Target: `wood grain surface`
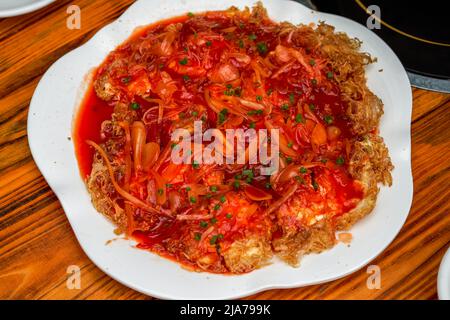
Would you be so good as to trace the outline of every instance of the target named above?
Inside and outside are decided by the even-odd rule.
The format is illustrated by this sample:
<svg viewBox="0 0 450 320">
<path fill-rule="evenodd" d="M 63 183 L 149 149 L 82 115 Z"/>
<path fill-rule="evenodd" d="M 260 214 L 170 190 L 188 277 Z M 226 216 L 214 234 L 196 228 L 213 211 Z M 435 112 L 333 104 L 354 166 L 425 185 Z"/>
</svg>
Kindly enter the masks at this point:
<svg viewBox="0 0 450 320">
<path fill-rule="evenodd" d="M 0 19 L 0 299 L 151 299 L 116 282 L 97 268 L 82 251 L 56 197 L 43 178 L 32 159 L 27 140 L 27 113 L 31 97 L 40 78 L 47 68 L 61 56 L 85 42 L 103 26 L 117 18 L 134 1 L 130 0 L 81 0 L 71 1 L 59 0 L 51 5 L 36 12 L 18 17 Z M 437 299 L 436 281 L 439 264 L 450 242 L 449 189 L 450 173 L 449 169 L 450 131 L 450 96 L 412 88 L 414 100 L 412 124 L 412 164 L 414 179 L 414 198 L 411 211 L 405 225 L 395 240 L 373 263 L 381 268 L 381 289 L 369 290 L 365 284 L 369 275 L 365 268 L 339 280 L 319 285 L 295 289 L 266 291 L 249 297 L 255 299 Z M 71 4 L 77 4 L 81 9 L 82 22 L 80 30 L 70 30 L 66 27 L 67 7 Z M 67 267 L 74 264 L 81 268 L 82 289 L 69 290 L 66 285 Z"/>
</svg>

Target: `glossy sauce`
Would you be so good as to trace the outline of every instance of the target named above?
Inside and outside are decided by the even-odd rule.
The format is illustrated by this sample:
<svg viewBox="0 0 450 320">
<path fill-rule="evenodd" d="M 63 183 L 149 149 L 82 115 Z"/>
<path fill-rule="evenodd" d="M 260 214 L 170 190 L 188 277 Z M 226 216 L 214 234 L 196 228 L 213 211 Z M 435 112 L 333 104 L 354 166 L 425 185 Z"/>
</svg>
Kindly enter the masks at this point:
<svg viewBox="0 0 450 320">
<path fill-rule="evenodd" d="M 77 159 L 81 176 L 85 179 L 91 172 L 94 153 L 94 150 L 86 144 L 86 140 L 91 140 L 97 143 L 101 143 L 101 125 L 103 121 L 111 119 L 111 115 L 113 111 L 113 107 L 109 106 L 106 102 L 98 98 L 92 85 L 87 91 L 84 99 L 77 112 L 75 119 L 73 131 L 73 137 Z"/>
<path fill-rule="evenodd" d="M 311 87 L 310 81 L 301 74 L 294 70 L 290 80 L 280 79 L 267 79 L 264 90 L 276 90 L 277 96 L 270 98 L 277 108 L 286 102 L 295 106 L 300 99 L 305 103 L 314 105 L 314 114 L 322 121 L 327 114 L 333 116 L 333 124 L 342 130 L 341 139 L 351 138 L 350 122 L 345 116 L 346 105 L 341 101 L 339 89 L 336 85 Z M 90 86 L 76 117 L 73 135 L 76 153 L 82 177 L 86 178 L 91 172 L 94 151 L 84 141 L 91 140 L 99 144 L 103 142 L 100 132 L 102 122 L 110 119 L 114 108 L 96 96 L 94 88 Z M 194 222 L 179 221 L 162 216 L 151 231 L 135 231 L 133 235 L 139 243 L 138 247 L 156 252 L 162 256 L 175 260 L 192 269 L 196 269 L 196 265 L 187 259 L 181 251 L 170 252 L 165 249 L 165 245 L 172 240 L 187 237 L 189 232 L 204 232 L 198 225 L 198 221 Z M 355 203 L 348 203 L 347 199 L 361 199 L 363 195 L 362 188 L 350 178 L 345 166 L 329 165 L 331 182 L 333 186 L 338 204 L 343 208 L 342 214 L 355 207 Z M 216 216 L 221 222 L 219 231 L 226 235 L 223 242 L 225 246 L 244 234 L 236 224 L 235 214 L 240 210 L 239 206 L 229 206 L 224 208 Z M 118 48 L 117 52 L 128 52 L 129 48 L 128 42 L 144 40 L 151 31 L 160 30 L 172 23 L 187 21 L 187 17 L 178 17 L 173 19 L 163 21 L 140 30 L 125 43 Z M 259 41 L 267 43 L 267 52 L 274 50 L 277 44 L 277 39 L 261 32 L 256 26 L 252 25 L 235 31 L 236 38 L 245 38 L 247 34 L 255 34 Z M 170 123 L 166 123 L 161 126 L 152 125 L 147 130 L 147 141 L 161 141 L 161 150 L 169 141 L 169 134 L 163 134 L 169 130 Z M 173 97 L 180 104 L 192 104 L 207 105 L 202 92 L 188 91 L 176 92 Z M 212 41 L 211 63 L 215 64 L 219 63 L 221 53 L 230 45 L 236 45 L 234 39 L 232 44 L 225 41 Z M 255 181 L 254 186 L 262 189 L 273 196 L 275 201 L 280 195 L 273 191 L 264 189 L 265 184 L 269 181 L 269 176 Z M 141 107 L 137 114 L 142 117 L 149 105 L 145 100 L 139 97 L 134 97 Z M 208 108 L 207 118 L 209 126 L 214 127 L 217 121 L 217 114 Z M 178 83 L 185 81 L 181 75 L 168 68 L 163 69 Z M 192 30 L 185 24 L 180 34 L 182 39 L 188 39 L 192 34 Z M 305 196 L 318 197 L 310 187 L 300 187 L 299 189 Z M 261 221 L 257 214 L 247 222 L 257 230 Z M 233 25 L 230 21 L 218 19 L 224 29 Z M 255 128 L 264 128 L 264 122 L 258 121 Z M 105 65 L 112 62 L 107 58 L 104 64 L 99 67 L 99 73 Z M 296 112 L 292 108 L 287 112 L 292 118 Z M 313 174 L 320 175 L 322 169 L 313 169 Z M 193 172 L 188 170 L 184 177 L 189 177 Z M 183 183 L 175 184 L 173 188 L 180 188 Z M 233 192 L 226 197 L 236 197 Z M 242 127 L 247 128 L 249 123 L 244 123 Z M 334 163 L 336 159 L 332 158 L 329 163 Z M 117 75 L 119 80 L 125 75 Z M 227 218 L 226 214 L 231 214 L 231 218 Z M 276 232 L 272 237 L 279 237 Z M 129 75 L 132 80 L 135 75 Z M 199 90 L 204 90 L 200 84 Z M 304 92 L 309 92 L 307 98 Z M 162 171 L 168 166 L 164 165 Z"/>
</svg>

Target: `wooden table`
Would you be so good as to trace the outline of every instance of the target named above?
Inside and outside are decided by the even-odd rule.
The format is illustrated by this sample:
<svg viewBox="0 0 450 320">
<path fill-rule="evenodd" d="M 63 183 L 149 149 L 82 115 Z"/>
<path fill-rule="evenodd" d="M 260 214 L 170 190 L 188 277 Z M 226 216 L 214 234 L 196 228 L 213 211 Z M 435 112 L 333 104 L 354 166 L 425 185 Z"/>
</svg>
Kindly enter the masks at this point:
<svg viewBox="0 0 450 320">
<path fill-rule="evenodd" d="M 133 1 L 129 0 L 79 0 L 73 1 L 59 0 L 48 7 L 28 15 L 0 20 L 0 298 L 7 299 L 150 299 L 148 297 L 121 285 L 102 272 L 89 260 L 80 247 L 57 199 L 38 170 L 31 156 L 27 140 L 27 113 L 31 97 L 40 78 L 49 66 L 60 57 L 85 42 L 102 27 L 117 18 Z M 437 298 L 436 281 L 439 264 L 450 242 L 449 182 L 450 116 L 450 96 L 421 90 L 413 89 L 414 102 L 412 124 L 412 162 L 414 178 L 414 198 L 412 208 L 406 223 L 395 240 L 373 263 L 381 268 L 381 290 L 369 290 L 366 285 L 368 275 L 365 268 L 342 279 L 325 284 L 296 289 L 267 291 L 250 297 L 261 299 L 431 299 Z M 81 9 L 82 24 L 80 30 L 70 30 L 66 27 L 67 7 L 71 4 L 77 4 Z M 81 267 L 82 285 L 81 290 L 70 290 L 66 288 L 67 268 L 70 264 Z"/>
</svg>

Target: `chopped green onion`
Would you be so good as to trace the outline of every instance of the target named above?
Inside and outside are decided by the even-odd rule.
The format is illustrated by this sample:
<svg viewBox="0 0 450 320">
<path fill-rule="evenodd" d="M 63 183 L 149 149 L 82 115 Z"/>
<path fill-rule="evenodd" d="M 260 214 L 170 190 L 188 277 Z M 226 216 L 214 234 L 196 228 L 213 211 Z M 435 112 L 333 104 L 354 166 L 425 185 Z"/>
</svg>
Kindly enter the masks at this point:
<svg viewBox="0 0 450 320">
<path fill-rule="evenodd" d="M 253 170 L 251 169 L 245 169 L 247 170 L 243 170 L 242 173 L 244 176 L 248 176 L 253 177 L 254 175 Z"/>
<path fill-rule="evenodd" d="M 215 245 L 218 238 L 218 235 L 215 235 L 211 237 L 210 242 L 211 245 Z"/>
<path fill-rule="evenodd" d="M 186 57 L 184 58 L 183 59 L 179 61 L 179 64 L 183 65 L 187 65 L 188 61 L 188 60 Z"/>
<path fill-rule="evenodd" d="M 327 124 L 329 124 L 333 123 L 333 117 L 330 115 L 325 115 L 324 120 Z"/>
<path fill-rule="evenodd" d="M 336 164 L 339 165 L 343 165 L 345 163 L 345 159 L 341 156 L 339 156 L 336 160 Z"/>
<path fill-rule="evenodd" d="M 294 179 L 299 182 L 299 183 L 304 184 L 305 182 L 303 178 L 299 176 L 295 176 Z"/>
<path fill-rule="evenodd" d="M 313 180 L 312 185 L 315 191 L 317 191 L 319 188 L 319 186 L 317 182 L 315 180 L 314 182 Z"/>
<path fill-rule="evenodd" d="M 289 105 L 287 104 L 283 104 L 281 107 L 282 110 L 285 111 L 289 109 Z"/>
<path fill-rule="evenodd" d="M 260 42 L 257 44 L 257 48 L 260 54 L 263 55 L 266 53 L 267 53 L 268 49 L 266 43 L 262 42 Z"/>
<path fill-rule="evenodd" d="M 302 123 L 304 122 L 303 115 L 301 114 L 297 114 L 295 118 L 296 123 Z"/>
<path fill-rule="evenodd" d="M 289 100 L 291 105 L 293 105 L 295 102 L 295 96 L 292 92 L 289 96 Z"/>
<path fill-rule="evenodd" d="M 227 113 L 228 115 L 228 111 L 225 107 L 225 109 L 223 109 L 219 112 L 218 116 L 219 124 L 222 124 L 226 119 Z"/>
<path fill-rule="evenodd" d="M 134 102 L 131 104 L 131 109 L 136 110 L 137 110 L 141 107 L 140 106 L 138 103 Z"/>
</svg>

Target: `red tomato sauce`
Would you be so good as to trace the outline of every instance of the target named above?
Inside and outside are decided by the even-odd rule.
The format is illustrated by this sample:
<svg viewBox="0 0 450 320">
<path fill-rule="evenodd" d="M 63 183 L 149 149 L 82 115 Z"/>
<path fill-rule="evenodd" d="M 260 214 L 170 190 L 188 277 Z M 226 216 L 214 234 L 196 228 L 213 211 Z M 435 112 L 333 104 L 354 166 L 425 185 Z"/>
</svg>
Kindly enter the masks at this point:
<svg viewBox="0 0 450 320">
<path fill-rule="evenodd" d="M 296 66 L 277 78 L 267 78 L 263 85 L 249 82 L 252 77 L 249 70 L 241 71 L 247 81 L 240 85 L 240 90 L 254 94 L 252 100 L 262 95 L 274 105 L 274 112 L 279 119 L 283 119 L 282 128 L 292 144 L 298 136 L 312 135 L 305 120 L 309 111 L 313 120 L 326 128 L 332 124 L 340 130 L 339 138 L 332 143 L 341 144 L 339 152 L 327 152 L 322 146 L 310 162 L 323 162 L 323 166 L 309 170 L 301 178 L 304 184 L 300 186 L 297 192 L 301 196 L 312 201 L 325 201 L 324 196 L 318 194 L 316 187 L 312 187 L 317 176 L 325 177 L 333 190 L 333 200 L 341 207 L 340 216 L 355 207 L 356 203 L 347 201 L 351 199 L 360 199 L 364 196 L 362 187 L 351 178 L 347 170 L 347 160 L 345 153 L 345 142 L 352 138 L 350 121 L 346 116 L 346 104 L 341 100 L 339 87 L 324 75 L 331 71 L 326 66 L 321 72 L 321 83 L 317 83 L 306 76 L 301 64 Z M 162 256 L 175 260 L 192 269 L 197 269 L 197 264 L 187 258 L 183 251 L 170 243 L 197 244 L 203 248 L 199 250 L 217 264 L 221 260 L 211 234 L 217 236 L 223 252 L 234 242 L 249 233 L 264 234 L 273 222 L 262 214 L 267 207 L 246 199 L 244 193 L 231 190 L 221 206 L 214 214 L 217 224 L 208 218 L 205 228 L 200 221 L 180 221 L 174 218 L 160 217 L 148 231 L 135 230 L 132 234 L 139 243 L 138 247 L 151 250 Z M 84 179 L 90 174 L 95 150 L 86 143 L 87 139 L 101 145 L 105 140 L 100 134 L 102 122 L 111 119 L 114 102 L 108 103 L 98 97 L 93 87 L 90 87 L 77 113 L 74 125 L 73 138 L 81 175 Z M 180 48 L 165 60 L 163 69 L 177 86 L 184 89 L 173 92 L 172 99 L 178 106 L 189 109 L 192 104 L 207 106 L 203 91 L 208 85 L 215 86 L 207 81 L 207 76 L 201 67 L 202 60 L 189 62 L 184 75 L 179 72 L 181 62 L 188 56 L 185 49 Z M 241 46 L 244 41 L 248 47 L 246 54 L 253 59 L 264 57 L 277 47 L 279 39 L 261 30 L 257 25 L 251 24 L 234 30 L 232 39 L 223 38 L 209 41 L 208 59 L 212 66 L 220 65 L 223 52 Z M 178 17 L 173 19 L 162 21 L 137 31 L 129 40 L 115 50 L 116 54 L 129 55 L 132 61 L 131 42 L 146 41 L 151 33 L 161 30 L 173 23 L 186 23 L 188 17 Z M 180 189 L 197 173 L 190 167 L 183 172 L 181 181 L 171 181 L 181 171 L 166 163 L 158 171 L 168 185 L 166 192 L 177 191 L 184 200 L 188 194 Z M 161 150 L 170 143 L 169 131 L 177 119 L 146 127 L 147 142 L 160 141 Z M 252 182 L 256 190 L 252 196 L 261 198 L 270 195 L 274 201 L 283 195 L 267 186 L 271 177 L 260 177 Z M 141 67 L 127 73 L 123 70 L 117 70 L 113 77 L 120 83 L 139 81 L 144 72 Z M 138 118 L 142 118 L 153 104 L 137 94 L 128 98 L 141 107 L 136 112 Z M 183 24 L 179 35 L 181 43 L 190 41 L 197 36 L 187 24 Z M 206 113 L 207 123 L 212 127 L 217 126 L 219 115 L 209 107 Z M 245 119 L 239 128 L 266 128 L 262 117 L 253 124 Z M 209 19 L 219 21 L 222 29 L 233 27 L 233 22 L 211 13 Z M 311 151 L 311 145 L 301 140 L 294 148 L 300 155 Z M 251 207 L 257 205 L 257 209 L 245 219 L 236 219 L 243 207 Z M 111 55 L 98 69 L 96 77 L 114 62 Z M 132 188 L 131 193 L 136 197 L 146 198 L 148 192 L 139 193 Z M 156 59 L 146 68 L 151 69 L 162 64 Z M 203 239 L 203 234 L 213 227 L 215 231 Z M 225 180 L 234 178 L 235 173 L 225 173 Z M 153 89 L 158 85 L 155 79 L 148 79 Z M 135 179 L 134 186 L 145 188 Z M 221 86 L 215 94 L 223 96 Z M 271 237 L 280 237 L 279 229 Z M 133 214 L 140 215 L 141 211 L 137 209 Z M 255 47 L 251 39 L 258 39 Z M 338 164 L 340 157 L 346 161 Z M 316 58 L 314 52 L 310 52 L 311 57 Z M 193 81 L 197 86 L 188 86 Z M 224 274 L 224 269 L 216 269 Z M 128 88 L 124 83 L 122 90 Z M 196 207 L 194 202 L 188 206 Z"/>
<path fill-rule="evenodd" d="M 101 125 L 103 121 L 111 119 L 113 108 L 104 101 L 97 97 L 92 85 L 87 91 L 85 96 L 77 112 L 75 119 L 73 131 L 73 139 L 81 176 L 85 178 L 91 173 L 94 151 L 90 146 L 86 144 L 86 140 L 91 140 L 97 143 L 101 143 Z"/>
</svg>

